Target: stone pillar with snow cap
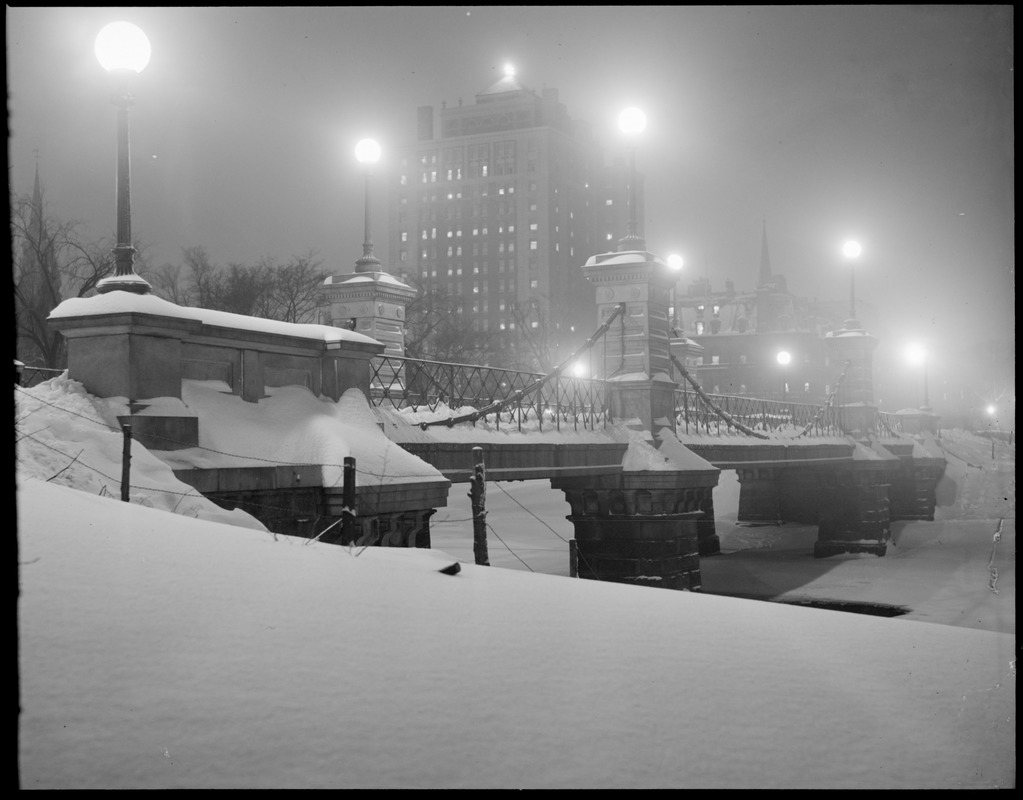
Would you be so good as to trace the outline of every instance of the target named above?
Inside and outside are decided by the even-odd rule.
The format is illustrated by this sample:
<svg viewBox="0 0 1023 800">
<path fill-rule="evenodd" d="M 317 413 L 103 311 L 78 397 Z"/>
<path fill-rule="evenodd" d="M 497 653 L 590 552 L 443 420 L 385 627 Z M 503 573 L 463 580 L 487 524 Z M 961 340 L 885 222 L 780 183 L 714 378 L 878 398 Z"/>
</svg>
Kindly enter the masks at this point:
<svg viewBox="0 0 1023 800">
<path fill-rule="evenodd" d="M 386 272 L 374 271 L 328 276 L 320 288 L 321 322 L 331 326 L 351 329 L 377 340 L 385 345 L 384 356 L 404 357 L 405 311 L 417 291 Z"/>
<path fill-rule="evenodd" d="M 654 443 L 661 428 L 675 429 L 675 391 L 679 386 L 672 378 L 668 310 L 674 274 L 665 260 L 647 251 L 625 251 L 594 255 L 582 267 L 585 277 L 596 287 L 597 325 L 602 325 L 619 304 L 625 304 L 625 313 L 616 320 L 596 347 L 598 356 L 593 360 L 599 377 L 611 382 L 612 412 L 616 418 L 629 421 L 649 435 Z"/>
<path fill-rule="evenodd" d="M 879 341 L 864 330 L 856 320 L 847 320 L 845 328 L 827 334 L 825 341 L 833 367 L 839 375 L 845 371 L 845 377 L 835 400 L 843 429 L 860 443 L 872 439 L 876 427 L 877 411 L 873 395 L 873 376 L 872 355 Z"/>
<path fill-rule="evenodd" d="M 386 272 L 366 269 L 367 263 L 379 266 L 379 262 L 360 259 L 355 274 L 328 276 L 320 287 L 321 317 L 323 324 L 349 329 L 377 340 L 385 346 L 383 363 L 377 363 L 370 391 L 379 397 L 394 392 L 400 395 L 403 389 L 405 371 L 401 361 L 393 362 L 389 358 L 400 359 L 405 356 L 404 341 L 407 306 L 416 294 L 416 290 Z"/>
</svg>

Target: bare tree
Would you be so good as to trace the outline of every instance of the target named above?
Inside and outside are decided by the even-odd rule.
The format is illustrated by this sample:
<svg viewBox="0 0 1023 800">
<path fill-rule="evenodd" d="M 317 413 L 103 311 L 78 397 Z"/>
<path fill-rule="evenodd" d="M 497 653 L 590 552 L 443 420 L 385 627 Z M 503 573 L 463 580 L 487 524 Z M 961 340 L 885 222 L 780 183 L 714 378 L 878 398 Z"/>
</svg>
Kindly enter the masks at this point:
<svg viewBox="0 0 1023 800">
<path fill-rule="evenodd" d="M 188 268 L 191 285 L 188 295 L 189 305 L 205 308 L 215 308 L 219 291 L 219 276 L 215 267 L 210 261 L 205 249 L 200 246 L 194 246 L 183 249 L 184 266 Z"/>
<path fill-rule="evenodd" d="M 182 283 L 182 274 L 183 265 L 166 263 L 159 267 L 152 269 L 147 276 L 147 279 L 153 287 L 153 293 L 162 298 L 175 304 L 185 306 L 190 305 L 188 289 Z"/>
<path fill-rule="evenodd" d="M 322 262 L 316 259 L 314 250 L 302 256 L 293 256 L 287 264 L 277 267 L 272 273 L 274 277 L 271 294 L 273 301 L 273 318 L 288 322 L 303 323 L 312 321 L 318 304 L 318 288 L 323 282 L 326 275 L 322 268 Z"/>
<path fill-rule="evenodd" d="M 294 256 L 285 264 L 280 264 L 276 257 L 265 256 L 254 266 L 233 263 L 224 268 L 213 264 L 201 245 L 183 249 L 184 265 L 190 273 L 190 289 L 178 295 L 190 305 L 240 314 L 297 323 L 312 321 L 318 302 L 317 289 L 326 277 L 312 250 L 302 256 Z M 166 265 L 158 271 L 163 296 L 169 299 L 173 293 L 179 292 L 178 270 Z"/>
<path fill-rule="evenodd" d="M 11 207 L 11 229 L 17 341 L 17 351 L 22 361 L 59 369 L 67 366 L 64 339 L 45 322 L 51 311 L 65 298 L 91 296 L 102 279 L 113 274 L 115 269 L 111 243 L 107 240 L 89 241 L 80 234 L 78 223 L 62 221 L 48 215 L 41 188 L 37 180 L 33 196 L 15 199 Z M 143 275 L 147 270 L 143 247 L 136 243 L 138 272 Z"/>
</svg>

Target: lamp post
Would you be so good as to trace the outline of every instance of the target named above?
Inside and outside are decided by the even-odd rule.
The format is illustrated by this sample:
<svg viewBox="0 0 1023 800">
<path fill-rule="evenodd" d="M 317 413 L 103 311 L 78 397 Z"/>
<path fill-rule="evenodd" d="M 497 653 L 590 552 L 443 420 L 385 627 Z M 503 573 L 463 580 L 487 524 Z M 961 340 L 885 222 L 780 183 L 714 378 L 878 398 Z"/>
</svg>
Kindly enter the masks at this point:
<svg viewBox="0 0 1023 800">
<path fill-rule="evenodd" d="M 371 139 L 362 139 L 356 146 L 355 151 L 356 159 L 365 167 L 365 234 L 363 246 L 363 256 L 356 261 L 356 272 L 361 273 L 378 271 L 380 267 L 380 261 L 374 256 L 370 220 L 370 181 L 372 174 L 372 166 L 380 159 L 381 149 L 378 143 Z"/>
<path fill-rule="evenodd" d="M 678 322 L 677 295 L 677 289 L 678 277 L 684 265 L 684 261 L 682 256 L 677 254 L 673 254 L 668 256 L 666 260 L 669 267 L 674 272 L 674 277 L 671 289 L 671 297 L 672 313 L 671 328 L 672 332 L 677 332 Z"/>
<path fill-rule="evenodd" d="M 847 321 L 847 328 L 858 328 L 860 325 L 856 318 L 855 289 L 855 265 L 853 262 L 859 257 L 862 252 L 862 247 L 856 240 L 849 240 L 844 243 L 842 247 L 843 254 L 850 263 L 850 317 Z"/>
<path fill-rule="evenodd" d="M 636 149 L 635 140 L 646 127 L 646 115 L 640 108 L 631 107 L 623 110 L 619 116 L 619 128 L 630 140 L 631 144 L 630 148 L 628 200 L 628 234 L 618 242 L 618 252 L 645 250 L 646 246 L 645 241 L 638 235 L 637 226 L 636 165 Z"/>
<path fill-rule="evenodd" d="M 787 351 L 782 350 L 777 353 L 776 360 L 782 369 L 782 393 L 783 403 L 787 401 L 787 393 L 788 389 L 787 384 L 787 377 L 785 368 L 791 363 L 791 354 Z"/>
<path fill-rule="evenodd" d="M 923 378 L 923 404 L 920 409 L 923 411 L 930 411 L 929 402 L 928 386 L 927 367 L 927 352 L 920 344 L 915 344 L 907 348 L 906 355 L 911 364 L 922 366 Z"/>
<path fill-rule="evenodd" d="M 134 257 L 136 252 L 132 244 L 130 212 L 130 151 L 128 110 L 134 101 L 128 89 L 128 79 L 143 70 L 150 60 L 151 46 L 144 32 L 132 23 L 120 21 L 108 24 L 99 33 L 95 41 L 95 54 L 100 64 L 115 79 L 117 87 L 112 99 L 118 110 L 116 187 L 117 195 L 117 219 L 116 242 L 113 252 L 115 263 L 115 274 L 98 282 L 96 290 L 100 293 L 121 290 L 141 294 L 150 293 L 151 285 L 134 272 Z"/>
</svg>

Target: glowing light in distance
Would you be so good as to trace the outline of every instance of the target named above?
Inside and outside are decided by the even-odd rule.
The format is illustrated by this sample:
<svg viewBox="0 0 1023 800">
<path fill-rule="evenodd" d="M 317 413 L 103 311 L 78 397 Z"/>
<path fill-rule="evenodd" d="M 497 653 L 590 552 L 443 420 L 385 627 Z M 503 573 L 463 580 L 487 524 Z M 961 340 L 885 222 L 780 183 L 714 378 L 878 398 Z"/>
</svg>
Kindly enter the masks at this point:
<svg viewBox="0 0 1023 800">
<path fill-rule="evenodd" d="M 907 359 L 911 364 L 918 365 L 923 364 L 926 360 L 927 354 L 925 349 L 920 344 L 911 344 L 906 349 L 905 354 Z"/>
<path fill-rule="evenodd" d="M 842 250 L 844 256 L 851 259 L 859 257 L 862 252 L 862 246 L 856 241 L 850 240 L 843 243 Z"/>
<path fill-rule="evenodd" d="M 786 351 L 779 351 L 776 357 L 778 364 L 784 366 L 788 365 L 791 361 L 791 354 Z"/>
<path fill-rule="evenodd" d="M 581 378 L 586 377 L 588 371 L 586 363 L 582 361 L 576 361 L 572 366 L 572 373 L 574 377 Z"/>
<path fill-rule="evenodd" d="M 381 155 L 381 149 L 379 145 L 375 140 L 369 139 L 363 139 L 356 144 L 355 153 L 357 160 L 361 163 L 374 163 L 378 161 Z"/>
<path fill-rule="evenodd" d="M 995 406 L 993 405 L 988 405 L 985 410 L 988 415 L 993 416 L 994 416 L 997 410 Z"/>
<path fill-rule="evenodd" d="M 515 68 L 513 64 L 508 63 L 503 66 L 503 72 L 506 77 L 514 77 L 515 73 Z"/>
<path fill-rule="evenodd" d="M 639 134 L 646 128 L 646 115 L 641 109 L 634 107 L 629 107 L 622 111 L 618 120 L 619 126 L 622 131 L 627 134 Z"/>
<path fill-rule="evenodd" d="M 683 256 L 676 254 L 672 254 L 667 257 L 667 265 L 673 270 L 678 271 L 682 269 L 684 264 Z"/>
<path fill-rule="evenodd" d="M 97 35 L 94 46 L 96 58 L 105 70 L 129 70 L 137 73 L 142 71 L 149 62 L 151 55 L 151 45 L 145 33 L 134 24 L 123 21 L 108 23 Z"/>
</svg>

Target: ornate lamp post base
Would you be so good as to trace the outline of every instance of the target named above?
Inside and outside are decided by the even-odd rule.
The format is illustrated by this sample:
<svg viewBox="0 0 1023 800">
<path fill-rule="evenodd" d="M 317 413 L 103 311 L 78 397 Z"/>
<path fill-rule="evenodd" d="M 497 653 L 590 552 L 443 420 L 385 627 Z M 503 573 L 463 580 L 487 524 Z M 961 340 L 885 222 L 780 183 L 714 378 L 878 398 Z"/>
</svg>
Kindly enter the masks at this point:
<svg viewBox="0 0 1023 800">
<path fill-rule="evenodd" d="M 147 281 L 135 273 L 133 265 L 135 249 L 132 245 L 118 244 L 112 250 L 116 266 L 114 275 L 100 280 L 97 284 L 97 292 L 101 294 L 116 290 L 127 291 L 139 294 L 146 294 L 151 292 L 152 287 Z"/>
</svg>

